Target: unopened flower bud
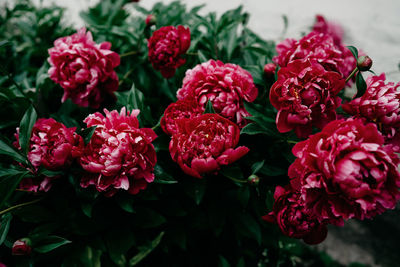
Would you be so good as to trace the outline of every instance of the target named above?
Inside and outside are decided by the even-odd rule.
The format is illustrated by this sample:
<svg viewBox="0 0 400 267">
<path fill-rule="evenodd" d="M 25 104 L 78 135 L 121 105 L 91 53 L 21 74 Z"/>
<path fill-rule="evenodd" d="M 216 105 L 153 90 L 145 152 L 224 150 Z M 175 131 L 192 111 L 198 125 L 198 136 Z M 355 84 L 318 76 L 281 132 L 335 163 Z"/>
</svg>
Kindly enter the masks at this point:
<svg viewBox="0 0 400 267">
<path fill-rule="evenodd" d="M 147 26 L 151 26 L 156 24 L 156 17 L 152 14 L 150 14 L 146 17 L 145 22 Z"/>
<path fill-rule="evenodd" d="M 30 240 L 31 239 L 25 238 L 15 241 L 12 247 L 12 255 L 19 255 L 21 256 L 30 255 L 32 249 L 30 245 L 31 244 Z"/>
<path fill-rule="evenodd" d="M 256 175 L 253 174 L 249 176 L 248 179 L 248 183 L 255 186 L 258 185 L 258 184 L 260 180 L 260 178 Z"/>
<path fill-rule="evenodd" d="M 371 67 L 373 62 L 371 58 L 367 56 L 360 56 L 357 60 L 357 68 L 361 71 L 368 71 Z"/>
<path fill-rule="evenodd" d="M 273 78 L 275 74 L 276 69 L 276 65 L 273 63 L 269 63 L 264 66 L 264 74 L 267 79 L 273 79 Z"/>
</svg>

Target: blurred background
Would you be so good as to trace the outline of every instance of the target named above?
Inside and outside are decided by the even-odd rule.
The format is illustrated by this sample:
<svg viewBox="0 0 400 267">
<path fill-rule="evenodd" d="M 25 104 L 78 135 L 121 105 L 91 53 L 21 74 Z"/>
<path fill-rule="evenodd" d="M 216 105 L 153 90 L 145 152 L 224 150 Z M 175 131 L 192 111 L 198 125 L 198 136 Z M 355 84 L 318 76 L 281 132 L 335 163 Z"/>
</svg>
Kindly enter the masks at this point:
<svg viewBox="0 0 400 267">
<path fill-rule="evenodd" d="M 374 60 L 372 69 L 378 74 L 385 72 L 389 81 L 400 82 L 400 76 L 399 66 L 400 60 L 400 1 L 396 0 L 373 1 L 357 0 L 349 1 L 343 0 L 331 1 L 309 0 L 297 1 L 283 0 L 278 2 L 271 0 L 232 0 L 228 1 L 204 0 L 181 0 L 189 7 L 205 4 L 204 13 L 214 11 L 218 14 L 241 5 L 250 15 L 249 25 L 257 33 L 266 39 L 271 39 L 277 42 L 289 37 L 298 38 L 303 33 L 307 33 L 314 22 L 316 13 L 323 15 L 329 20 L 335 21 L 341 24 L 345 30 L 345 44 L 354 46 L 362 50 Z M 331 227 L 328 237 L 323 243 L 315 247 L 318 250 L 327 252 L 331 257 L 343 264 L 347 265 L 352 262 L 357 262 L 371 266 L 399 266 L 400 254 L 397 250 L 400 237 L 400 210 L 394 210 L 377 217 L 372 221 L 361 221 L 351 220 L 343 228 Z M 38 5 L 50 5 L 54 3 L 67 9 L 67 18 L 65 22 L 76 28 L 83 26 L 83 22 L 79 16 L 79 12 L 93 5 L 99 0 L 33 0 Z M 160 1 L 152 0 L 141 0 L 139 4 L 147 8 Z M 285 18 L 287 18 L 287 30 L 285 31 Z M 166 4 L 172 0 L 164 0 Z"/>
</svg>

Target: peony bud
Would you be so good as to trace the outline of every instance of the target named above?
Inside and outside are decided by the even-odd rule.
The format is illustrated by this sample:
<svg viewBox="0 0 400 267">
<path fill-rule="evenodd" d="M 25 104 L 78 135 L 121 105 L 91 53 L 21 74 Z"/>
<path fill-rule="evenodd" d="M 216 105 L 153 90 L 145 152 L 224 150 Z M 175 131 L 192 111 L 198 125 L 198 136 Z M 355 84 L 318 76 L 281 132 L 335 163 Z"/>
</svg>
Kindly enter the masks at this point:
<svg viewBox="0 0 400 267">
<path fill-rule="evenodd" d="M 256 175 L 253 174 L 249 176 L 248 179 L 248 183 L 252 185 L 257 186 L 259 184 L 260 178 Z"/>
<path fill-rule="evenodd" d="M 373 63 L 373 62 L 371 58 L 367 56 L 360 56 L 357 60 L 357 68 L 361 71 L 368 71 L 371 67 Z"/>
<path fill-rule="evenodd" d="M 30 255 L 32 249 L 30 245 L 31 243 L 30 239 L 26 238 L 25 238 L 15 241 L 12 247 L 12 255 L 17 255 L 21 256 Z"/>
<path fill-rule="evenodd" d="M 274 77 L 276 69 L 276 65 L 273 63 L 267 63 L 269 64 L 265 64 L 264 69 L 264 74 L 267 79 L 272 79 Z"/>
<path fill-rule="evenodd" d="M 150 14 L 146 17 L 145 22 L 147 26 L 151 26 L 156 24 L 156 17 L 152 14 Z"/>
</svg>

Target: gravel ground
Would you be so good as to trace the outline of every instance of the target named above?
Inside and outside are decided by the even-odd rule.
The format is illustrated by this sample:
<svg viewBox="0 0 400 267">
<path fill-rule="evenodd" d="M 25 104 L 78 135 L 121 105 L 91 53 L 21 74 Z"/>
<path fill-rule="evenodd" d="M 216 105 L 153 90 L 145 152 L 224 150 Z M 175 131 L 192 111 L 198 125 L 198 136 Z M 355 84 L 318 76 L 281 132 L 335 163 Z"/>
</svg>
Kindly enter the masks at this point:
<svg viewBox="0 0 400 267">
<path fill-rule="evenodd" d="M 330 20 L 334 20 L 342 24 L 346 31 L 345 43 L 353 45 L 365 51 L 374 61 L 373 70 L 377 73 L 386 72 L 388 80 L 400 82 L 400 74 L 398 65 L 400 61 L 400 0 L 369 1 L 357 0 L 350 1 L 342 0 L 332 1 L 310 0 L 297 1 L 283 0 L 278 2 L 271 0 L 232 0 L 228 1 L 206 0 L 185 0 L 189 8 L 206 2 L 203 12 L 216 11 L 219 15 L 226 10 L 236 7 L 241 4 L 250 14 L 250 27 L 266 39 L 280 40 L 287 37 L 299 37 L 301 33 L 308 32 L 316 14 L 322 14 Z M 357 221 L 348 221 L 344 227 L 331 227 L 327 240 L 315 248 L 325 251 L 336 260 L 346 265 L 353 262 L 363 263 L 372 266 L 399 266 L 400 256 L 397 251 L 397 243 L 400 238 L 399 224 L 400 218 L 400 211 L 396 210 L 377 217 L 372 221 L 361 222 Z M 67 8 L 67 14 L 75 24 L 77 28 L 84 24 L 79 17 L 79 11 L 85 9 L 96 2 L 96 0 L 43 0 L 44 5 L 54 2 Z M 282 37 L 284 14 L 289 18 L 289 25 L 286 34 Z M 158 1 L 150 0 L 142 0 L 141 4 L 148 8 Z M 40 0 L 34 0 L 39 4 Z M 163 2 L 172 2 L 167 0 Z"/>
</svg>

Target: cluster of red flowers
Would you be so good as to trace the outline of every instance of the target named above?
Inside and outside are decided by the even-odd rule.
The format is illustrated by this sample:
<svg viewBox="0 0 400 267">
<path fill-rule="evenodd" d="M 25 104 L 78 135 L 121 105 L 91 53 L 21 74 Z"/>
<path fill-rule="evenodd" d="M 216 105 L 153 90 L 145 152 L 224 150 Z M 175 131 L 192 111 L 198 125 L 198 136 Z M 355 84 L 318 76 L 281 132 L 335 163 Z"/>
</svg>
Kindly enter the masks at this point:
<svg viewBox="0 0 400 267">
<path fill-rule="evenodd" d="M 178 101 L 168 106 L 161 121 L 161 125 L 164 132 L 172 136 L 170 144 L 170 151 L 172 159 L 177 162 L 184 172 L 192 176 L 200 178 L 204 173 L 216 173 L 222 165 L 228 165 L 240 158 L 248 152 L 248 148 L 242 146 L 235 148 L 239 142 L 240 128 L 246 124 L 244 117 L 251 115 L 244 109 L 243 101 L 254 101 L 258 93 L 250 73 L 235 64 L 225 64 L 220 61 L 209 60 L 186 72 L 182 87 L 177 93 Z M 216 114 L 202 114 L 208 102 L 210 102 Z"/>
<path fill-rule="evenodd" d="M 277 186 L 274 197 L 275 201 L 272 211 L 263 217 L 267 221 L 276 222 L 284 234 L 294 238 L 300 238 L 311 244 L 322 242 L 327 235 L 326 224 L 343 225 L 344 220 L 355 218 L 360 219 L 371 218 L 389 209 L 393 209 L 400 198 L 400 174 L 398 169 L 400 158 L 394 153 L 399 151 L 400 109 L 400 94 L 397 90 L 399 84 L 389 83 L 385 84 L 385 75 L 371 76 L 367 79 L 367 90 L 362 96 L 342 105 L 343 110 L 354 118 L 336 120 L 336 109 L 341 105 L 341 100 L 337 95 L 345 86 L 344 78 L 355 65 L 355 59 L 351 60 L 341 44 L 343 32 L 336 24 L 329 24 L 322 16 L 318 16 L 314 31 L 299 41 L 287 40 L 277 46 L 278 56 L 274 58 L 275 62 L 282 67 L 278 72 L 278 79 L 271 89 L 270 96 L 271 104 L 279 110 L 276 121 L 279 132 L 287 132 L 293 129 L 299 138 L 309 138 L 296 144 L 292 151 L 297 158 L 287 171 L 292 183 L 284 188 Z M 310 136 L 314 126 L 322 130 L 318 133 Z"/>
<path fill-rule="evenodd" d="M 282 133 L 294 130 L 298 137 L 307 139 L 296 144 L 292 151 L 297 158 L 287 171 L 292 183 L 284 187 L 278 186 L 275 191 L 273 210 L 262 218 L 268 221 L 277 223 L 284 234 L 314 244 L 321 242 L 327 235 L 327 224 L 342 225 L 345 220 L 353 218 L 363 219 L 372 217 L 394 207 L 399 199 L 400 175 L 398 168 L 400 158 L 394 153 L 400 151 L 400 93 L 397 89 L 400 84 L 385 83 L 385 75 L 368 77 L 366 93 L 341 107 L 354 118 L 337 120 L 336 110 L 341 104 L 339 93 L 345 86 L 345 79 L 356 66 L 356 61 L 349 50 L 342 45 L 343 30 L 337 25 L 328 23 L 322 16 L 318 16 L 313 31 L 298 41 L 289 38 L 277 46 L 278 55 L 273 59 L 275 63 L 266 65 L 264 69 L 265 75 L 271 80 L 277 66 L 281 67 L 269 95 L 270 102 L 278 111 L 276 119 L 277 128 Z M 169 148 L 171 157 L 187 175 L 200 178 L 207 174 L 216 174 L 222 166 L 233 163 L 250 151 L 246 146 L 238 146 L 241 129 L 247 124 L 246 117 L 251 116 L 244 106 L 244 102 L 252 102 L 257 98 L 258 91 L 249 72 L 234 64 L 213 60 L 209 60 L 187 71 L 177 95 L 178 100 L 167 107 L 160 123 L 164 132 L 171 136 Z M 39 119 L 33 127 L 28 154 L 31 171 L 36 173 L 42 167 L 54 171 L 64 170 L 76 159 L 84 171 L 81 180 L 82 188 L 93 184 L 98 191 L 110 196 L 121 190 L 136 194 L 154 180 L 154 170 L 157 160 L 155 149 L 152 143 L 157 136 L 151 128 L 139 128 L 138 110 L 128 111 L 123 107 L 120 112 L 104 110 L 105 115 L 98 112 L 89 115 L 84 121 L 88 127 L 96 127 L 89 142 L 85 145 L 81 136 L 75 133 L 76 128 L 69 128 L 53 119 Z M 97 107 L 118 88 L 118 79 L 114 69 L 119 64 L 119 56 L 110 50 L 110 43 L 95 44 L 90 33 L 82 29 L 76 34 L 56 40 L 53 48 L 49 49 L 50 77 L 65 89 L 63 100 L 70 97 L 77 105 Z M 185 63 L 183 56 L 190 46 L 190 32 L 188 28 L 168 26 L 155 31 L 148 41 L 149 61 L 164 77 L 169 78 L 175 74 L 176 69 Z M 33 191 L 48 191 L 51 185 L 52 178 L 44 176 L 40 178 L 25 178 L 20 185 L 22 189 Z M 215 112 L 204 114 L 207 105 L 211 105 Z M 322 131 L 311 136 L 314 126 Z"/>
</svg>

